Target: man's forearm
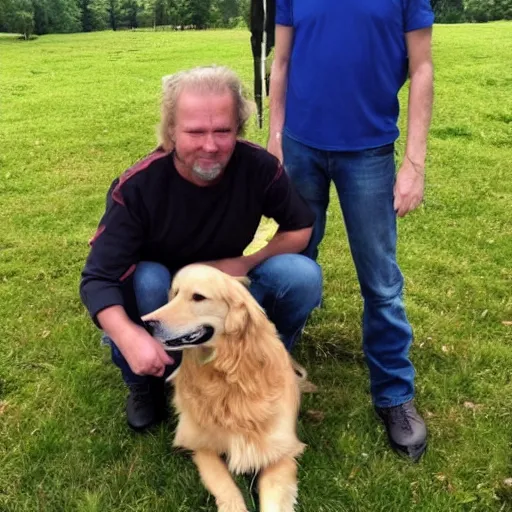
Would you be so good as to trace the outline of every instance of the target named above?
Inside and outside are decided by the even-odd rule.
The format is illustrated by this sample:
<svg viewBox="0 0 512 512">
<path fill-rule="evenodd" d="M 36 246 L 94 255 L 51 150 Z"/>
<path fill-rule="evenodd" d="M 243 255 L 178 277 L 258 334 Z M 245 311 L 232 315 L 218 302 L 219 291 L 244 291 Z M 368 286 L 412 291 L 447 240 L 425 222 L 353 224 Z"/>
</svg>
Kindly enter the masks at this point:
<svg viewBox="0 0 512 512">
<path fill-rule="evenodd" d="M 423 168 L 425 162 L 427 147 L 427 138 L 432 114 L 433 96 L 433 67 L 431 63 L 423 63 L 414 73 L 411 77 L 410 84 L 408 110 L 408 121 L 407 138 L 405 158 L 409 159 L 415 167 Z"/>
<path fill-rule="evenodd" d="M 121 351 L 123 350 L 126 340 L 130 340 L 131 336 L 136 325 L 128 316 L 124 308 L 118 304 L 104 309 L 97 314 L 97 319 L 102 329 L 116 344 Z"/>
<path fill-rule="evenodd" d="M 293 31 L 292 27 L 278 25 L 275 30 L 275 55 L 271 70 L 269 95 L 270 109 L 270 126 L 269 143 L 274 137 L 279 139 L 283 128 L 285 119 L 285 106 L 288 75 L 288 69 L 291 52 L 293 37 Z"/>
<path fill-rule="evenodd" d="M 270 137 L 279 137 L 279 135 L 282 131 L 284 123 L 285 111 L 286 86 L 287 80 L 287 72 L 288 62 L 280 62 L 278 63 L 274 61 L 271 72 L 269 96 L 270 111 L 269 114 Z"/>
<path fill-rule="evenodd" d="M 312 227 L 309 227 L 294 231 L 289 231 L 277 232 L 267 245 L 255 253 L 245 257 L 252 268 L 269 258 L 276 255 L 290 253 L 298 253 L 305 249 L 310 239 L 312 232 Z"/>
</svg>

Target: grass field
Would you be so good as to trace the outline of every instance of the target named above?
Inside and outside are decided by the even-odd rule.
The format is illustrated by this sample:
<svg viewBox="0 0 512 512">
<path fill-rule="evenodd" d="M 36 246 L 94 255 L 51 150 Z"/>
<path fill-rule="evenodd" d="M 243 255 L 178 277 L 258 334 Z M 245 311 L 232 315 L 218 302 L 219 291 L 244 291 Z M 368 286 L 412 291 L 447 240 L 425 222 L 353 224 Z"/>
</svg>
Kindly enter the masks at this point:
<svg viewBox="0 0 512 512">
<path fill-rule="evenodd" d="M 250 88 L 252 73 L 249 33 L 240 30 L 203 32 L 127 32 L 45 36 L 28 43 L 0 36 L 0 199 L 0 303 L 2 334 L 0 354 L 0 511 L 129 511 L 212 512 L 216 506 L 201 486 L 189 456 L 171 450 L 172 425 L 161 426 L 146 436 L 132 434 L 125 425 L 124 406 L 126 391 L 78 297 L 79 275 L 88 250 L 87 243 L 103 211 L 105 192 L 112 179 L 154 147 L 161 76 L 192 65 L 215 63 L 233 66 Z M 300 512 L 388 511 L 512 511 L 512 443 L 512 177 L 512 23 L 435 27 L 436 101 L 430 146 L 425 206 L 399 222 L 400 237 L 399 260 L 406 279 L 406 305 L 416 333 L 412 356 L 417 369 L 417 400 L 430 428 L 430 449 L 418 466 L 399 459 L 387 449 L 385 436 L 372 411 L 366 370 L 360 347 L 360 296 L 337 205 L 331 201 L 328 231 L 320 257 L 326 280 L 324 308 L 314 314 L 296 356 L 306 365 L 321 391 L 305 397 L 299 428 L 301 438 L 310 445 L 300 462 Z M 265 134 L 252 124 L 248 138 L 264 144 Z"/>
</svg>

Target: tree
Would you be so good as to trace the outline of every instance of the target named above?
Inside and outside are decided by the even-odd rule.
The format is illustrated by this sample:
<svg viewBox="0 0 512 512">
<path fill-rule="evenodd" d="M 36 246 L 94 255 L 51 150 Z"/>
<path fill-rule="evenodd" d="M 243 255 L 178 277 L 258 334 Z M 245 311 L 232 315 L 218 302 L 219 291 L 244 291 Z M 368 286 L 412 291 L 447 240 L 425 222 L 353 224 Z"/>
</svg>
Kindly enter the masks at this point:
<svg viewBox="0 0 512 512">
<path fill-rule="evenodd" d="M 82 31 L 87 32 L 98 30 L 102 30 L 109 26 L 109 7 L 106 0 L 79 0 L 79 7 L 81 11 L 81 19 Z"/>
<path fill-rule="evenodd" d="M 136 28 L 139 26 L 138 19 L 139 12 L 142 10 L 142 6 L 140 6 L 137 0 L 124 0 L 121 6 L 122 20 L 123 18 L 123 24 L 131 28 Z"/>
<path fill-rule="evenodd" d="M 34 20 L 34 33 L 41 35 L 50 32 L 49 28 L 48 9 L 47 4 L 45 0 L 33 0 Z"/>
<path fill-rule="evenodd" d="M 185 3 L 186 14 L 185 23 L 187 25 L 191 25 L 198 29 L 204 29 L 208 27 L 210 20 L 210 16 L 211 0 L 187 0 Z"/>
<path fill-rule="evenodd" d="M 5 0 L 2 4 L 2 8 L 0 12 L 3 18 L 1 23 L 5 30 L 12 33 L 18 33 L 22 34 L 25 40 L 29 39 L 33 32 L 34 26 L 34 7 L 31 0 Z"/>
<path fill-rule="evenodd" d="M 226 27 L 230 25 L 231 21 L 236 18 L 240 15 L 240 4 L 239 0 L 218 0 L 218 8 L 220 13 L 222 25 Z"/>
<path fill-rule="evenodd" d="M 463 0 L 431 0 L 431 4 L 436 16 L 436 21 L 442 23 L 457 23 L 463 21 L 464 15 L 464 9 Z"/>
<path fill-rule="evenodd" d="M 250 0 L 239 0 L 239 12 L 248 27 L 250 26 Z"/>
<path fill-rule="evenodd" d="M 34 32 L 38 34 L 70 32 L 76 32 L 80 30 L 80 12 L 76 0 L 31 0 L 34 8 Z"/>
<path fill-rule="evenodd" d="M 113 31 L 117 30 L 119 23 L 120 12 L 120 8 L 118 0 L 108 0 L 107 4 L 107 8 L 108 18 L 109 24 Z"/>
</svg>

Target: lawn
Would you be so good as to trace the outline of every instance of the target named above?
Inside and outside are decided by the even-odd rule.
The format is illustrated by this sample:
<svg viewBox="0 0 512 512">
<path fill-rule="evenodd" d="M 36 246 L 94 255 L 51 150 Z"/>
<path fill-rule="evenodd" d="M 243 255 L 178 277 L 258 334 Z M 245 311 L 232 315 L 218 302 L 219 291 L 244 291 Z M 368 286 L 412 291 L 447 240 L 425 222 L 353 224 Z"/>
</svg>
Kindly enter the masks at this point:
<svg viewBox="0 0 512 512">
<path fill-rule="evenodd" d="M 3 339 L 0 354 L 0 511 L 140 511 L 203 512 L 216 510 L 212 498 L 203 490 L 190 458 L 171 449 L 172 422 L 142 436 L 129 432 L 123 416 L 126 391 L 78 297 L 79 275 L 88 251 L 87 243 L 103 210 L 106 190 L 112 179 L 154 147 L 161 76 L 198 64 L 218 63 L 234 67 L 250 89 L 253 72 L 248 31 L 237 30 L 201 32 L 126 32 L 44 36 L 28 43 L 0 35 L 0 144 L 0 306 Z M 295 356 L 307 367 L 320 392 L 304 397 L 299 434 L 309 446 L 300 463 L 300 512 L 457 511 L 512 510 L 512 428 L 512 178 L 512 23 L 435 27 L 436 103 L 430 142 L 426 199 L 420 210 L 399 221 L 399 260 L 406 279 L 406 306 L 416 334 L 412 355 L 417 371 L 417 403 L 429 423 L 430 447 L 422 462 L 416 465 L 397 458 L 387 447 L 385 434 L 373 415 L 360 339 L 361 300 L 336 201 L 331 202 L 328 231 L 319 257 L 325 273 L 325 306 L 313 316 Z M 263 144 L 267 135 L 252 123 L 247 138 Z"/>
</svg>

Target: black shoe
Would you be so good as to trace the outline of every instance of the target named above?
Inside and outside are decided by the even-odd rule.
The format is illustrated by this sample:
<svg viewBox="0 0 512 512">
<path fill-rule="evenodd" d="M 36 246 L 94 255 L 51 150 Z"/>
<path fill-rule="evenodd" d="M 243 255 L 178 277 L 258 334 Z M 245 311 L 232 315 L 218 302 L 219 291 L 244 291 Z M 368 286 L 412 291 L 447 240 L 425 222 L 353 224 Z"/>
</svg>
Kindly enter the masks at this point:
<svg viewBox="0 0 512 512">
<path fill-rule="evenodd" d="M 150 387 L 156 410 L 156 422 L 168 420 L 170 415 L 171 386 L 165 382 L 164 378 L 153 377 L 149 377 Z"/>
<path fill-rule="evenodd" d="M 412 400 L 398 406 L 386 408 L 375 407 L 376 412 L 384 424 L 391 447 L 399 454 L 410 458 L 416 463 L 425 451 L 427 446 L 427 429 L 424 421 L 416 410 Z"/>
<path fill-rule="evenodd" d="M 134 430 L 141 431 L 149 427 L 158 421 L 158 406 L 156 398 L 152 391 L 152 387 L 149 382 L 128 385 L 130 392 L 127 400 L 126 411 L 128 425 Z"/>
</svg>

